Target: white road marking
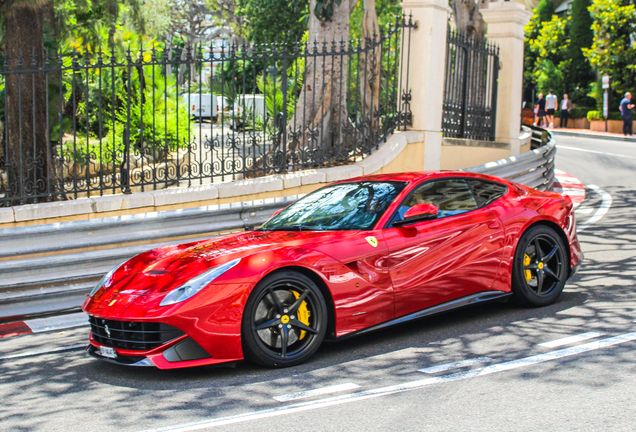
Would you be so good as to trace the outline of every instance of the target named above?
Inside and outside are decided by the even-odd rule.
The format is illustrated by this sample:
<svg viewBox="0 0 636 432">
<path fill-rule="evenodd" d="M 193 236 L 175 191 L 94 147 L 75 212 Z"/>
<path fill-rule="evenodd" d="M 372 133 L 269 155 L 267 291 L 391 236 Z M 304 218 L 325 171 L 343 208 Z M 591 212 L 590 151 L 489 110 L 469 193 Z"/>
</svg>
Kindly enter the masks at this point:
<svg viewBox="0 0 636 432">
<path fill-rule="evenodd" d="M 593 153 L 611 156 L 614 156 L 622 158 L 629 158 L 636 159 L 636 156 L 625 155 L 612 153 L 604 152 L 593 150 L 577 148 L 575 147 L 565 146 L 557 144 L 557 148 L 561 148 L 571 150 Z"/>
<path fill-rule="evenodd" d="M 220 426 L 280 416 L 375 398 L 424 388 L 428 386 L 463 380 L 476 377 L 483 376 L 571 356 L 636 340 L 636 332 L 634 332 L 569 348 L 471 370 L 437 377 L 433 377 L 390 386 L 312 401 L 230 416 L 223 417 L 180 425 L 151 429 L 146 432 L 187 432 Z"/>
<path fill-rule="evenodd" d="M 25 321 L 25 324 L 30 327 L 33 333 L 37 333 L 56 330 L 59 330 L 87 325 L 89 325 L 88 320 L 88 315 L 83 312 L 71 314 L 46 318 L 33 319 Z"/>
<path fill-rule="evenodd" d="M 33 351 L 17 354 L 10 355 L 0 356 L 0 360 L 13 359 L 45 354 L 81 348 L 85 348 L 87 346 L 87 342 L 82 344 L 78 344 L 69 346 L 60 347 L 48 350 L 37 351 Z"/>
<path fill-rule="evenodd" d="M 603 333 L 592 332 L 589 332 L 578 335 L 576 335 L 563 338 L 543 343 L 537 344 L 540 346 L 550 348 L 554 348 L 562 346 L 580 342 L 591 339 L 603 336 Z"/>
<path fill-rule="evenodd" d="M 327 394 L 339 392 L 353 389 L 361 387 L 357 384 L 351 383 L 344 383 L 346 384 L 335 385 L 316 389 L 278 396 L 272 398 L 280 402 L 287 402 L 293 400 Z"/>
<path fill-rule="evenodd" d="M 427 374 L 433 374 L 447 371 L 464 367 L 471 366 L 492 361 L 492 359 L 488 357 L 478 357 L 480 358 L 469 359 L 440 365 L 422 369 L 419 369 L 419 371 Z"/>
<path fill-rule="evenodd" d="M 581 232 L 598 221 L 607 213 L 610 208 L 612 204 L 612 198 L 610 194 L 595 185 L 585 185 L 589 188 L 593 190 L 602 197 L 602 202 L 600 206 L 594 215 L 583 224 L 578 226 L 577 232 Z"/>
</svg>

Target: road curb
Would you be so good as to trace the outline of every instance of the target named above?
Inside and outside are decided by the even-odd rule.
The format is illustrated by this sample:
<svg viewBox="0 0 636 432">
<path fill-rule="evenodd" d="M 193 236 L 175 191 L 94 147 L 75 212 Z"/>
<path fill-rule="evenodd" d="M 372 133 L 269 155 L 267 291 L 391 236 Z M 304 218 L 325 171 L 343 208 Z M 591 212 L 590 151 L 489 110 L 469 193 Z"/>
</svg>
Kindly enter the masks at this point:
<svg viewBox="0 0 636 432">
<path fill-rule="evenodd" d="M 616 141 L 631 142 L 636 143 L 636 138 L 624 137 L 612 135 L 607 135 L 587 133 L 582 133 L 562 131 L 551 129 L 550 128 L 550 132 L 554 135 L 561 136 L 575 137 L 595 139 L 611 140 Z"/>
<path fill-rule="evenodd" d="M 584 201 L 586 194 L 585 187 L 579 179 L 565 172 L 555 169 L 555 174 L 554 191 L 562 193 L 569 196 L 572 200 L 575 209 Z"/>
<path fill-rule="evenodd" d="M 55 331 L 88 325 L 88 317 L 84 312 L 69 314 L 44 318 L 40 318 L 22 321 L 18 321 L 4 324 L 0 324 L 0 338 L 16 336 L 35 333 L 40 333 L 50 331 Z"/>
</svg>

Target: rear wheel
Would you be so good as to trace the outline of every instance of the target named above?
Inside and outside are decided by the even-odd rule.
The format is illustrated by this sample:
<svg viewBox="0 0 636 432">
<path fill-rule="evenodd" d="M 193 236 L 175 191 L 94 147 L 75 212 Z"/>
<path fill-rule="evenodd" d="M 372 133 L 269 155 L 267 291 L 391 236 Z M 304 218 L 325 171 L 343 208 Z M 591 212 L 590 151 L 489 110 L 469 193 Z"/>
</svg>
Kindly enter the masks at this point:
<svg viewBox="0 0 636 432">
<path fill-rule="evenodd" d="M 311 279 L 295 271 L 281 271 L 264 278 L 252 292 L 245 306 L 242 323 L 242 342 L 245 358 L 255 363 L 270 367 L 286 367 L 300 364 L 313 355 L 320 345 L 326 332 L 327 322 L 327 310 L 324 298 L 320 290 Z"/>
<path fill-rule="evenodd" d="M 514 257 L 512 281 L 512 291 L 516 303 L 525 306 L 543 306 L 551 304 L 556 301 L 563 289 L 566 281 L 569 267 L 568 256 L 565 246 L 559 235 L 549 227 L 540 225 L 531 228 L 524 233 L 520 240 Z"/>
</svg>

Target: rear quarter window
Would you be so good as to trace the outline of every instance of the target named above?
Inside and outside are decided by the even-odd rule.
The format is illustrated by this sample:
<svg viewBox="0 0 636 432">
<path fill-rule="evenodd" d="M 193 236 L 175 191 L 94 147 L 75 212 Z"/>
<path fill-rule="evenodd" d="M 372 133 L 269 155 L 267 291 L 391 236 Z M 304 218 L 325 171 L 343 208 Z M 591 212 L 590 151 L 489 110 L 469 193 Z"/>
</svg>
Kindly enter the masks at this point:
<svg viewBox="0 0 636 432">
<path fill-rule="evenodd" d="M 507 186 L 499 183 L 474 179 L 468 179 L 466 180 L 472 191 L 479 208 L 483 207 L 495 201 L 504 195 L 507 191 Z"/>
</svg>

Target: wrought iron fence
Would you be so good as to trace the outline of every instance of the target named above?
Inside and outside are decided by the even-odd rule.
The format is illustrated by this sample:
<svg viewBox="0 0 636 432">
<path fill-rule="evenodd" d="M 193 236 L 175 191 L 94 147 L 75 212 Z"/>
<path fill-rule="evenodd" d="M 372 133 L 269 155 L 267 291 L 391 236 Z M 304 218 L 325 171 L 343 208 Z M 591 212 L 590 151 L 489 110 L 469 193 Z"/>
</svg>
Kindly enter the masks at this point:
<svg viewBox="0 0 636 432">
<path fill-rule="evenodd" d="M 447 48 L 443 112 L 442 129 L 444 136 L 456 138 L 465 138 L 494 141 L 495 131 L 499 62 L 499 48 L 492 44 L 455 31 L 450 31 L 447 40 Z"/>
<path fill-rule="evenodd" d="M 163 50 L 153 47 L 118 53 L 78 53 L 1 58 L 0 83 L 0 119 L 2 127 L 0 149 L 0 206 L 70 199 L 78 197 L 158 189 L 174 185 L 189 186 L 349 163 L 368 155 L 396 128 L 405 128 L 411 120 L 407 74 L 400 74 L 401 63 L 408 59 L 410 30 L 415 27 L 411 17 L 402 16 L 378 35 L 360 40 L 247 46 L 218 46 Z"/>
</svg>

